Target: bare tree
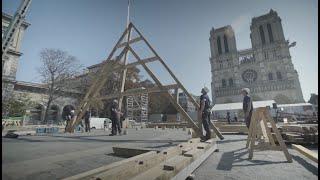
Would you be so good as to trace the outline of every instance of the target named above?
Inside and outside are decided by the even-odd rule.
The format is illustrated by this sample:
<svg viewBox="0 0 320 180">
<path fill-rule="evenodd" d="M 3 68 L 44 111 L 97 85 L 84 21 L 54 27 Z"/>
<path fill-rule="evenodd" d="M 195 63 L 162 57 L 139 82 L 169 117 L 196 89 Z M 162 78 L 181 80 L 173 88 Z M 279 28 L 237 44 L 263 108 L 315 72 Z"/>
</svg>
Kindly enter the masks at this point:
<svg viewBox="0 0 320 180">
<path fill-rule="evenodd" d="M 37 69 L 41 77 L 42 83 L 44 84 L 47 91 L 46 93 L 47 97 L 46 100 L 46 104 L 47 108 L 46 108 L 44 120 L 46 124 L 49 113 L 50 107 L 53 101 L 60 97 L 65 95 L 67 93 L 71 94 L 74 90 L 72 80 L 75 76 L 79 75 L 81 71 L 83 66 L 79 64 L 79 62 L 76 57 L 70 55 L 65 51 L 58 49 L 47 48 L 49 49 L 44 49 L 40 52 L 40 56 L 41 66 Z"/>
</svg>

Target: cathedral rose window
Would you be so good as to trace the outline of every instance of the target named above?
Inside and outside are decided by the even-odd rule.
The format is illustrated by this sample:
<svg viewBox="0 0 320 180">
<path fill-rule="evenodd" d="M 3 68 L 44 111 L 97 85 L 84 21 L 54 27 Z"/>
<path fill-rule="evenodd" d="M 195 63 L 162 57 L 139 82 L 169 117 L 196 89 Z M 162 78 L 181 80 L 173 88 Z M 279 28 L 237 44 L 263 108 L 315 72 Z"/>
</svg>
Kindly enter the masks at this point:
<svg viewBox="0 0 320 180">
<path fill-rule="evenodd" d="M 257 77 L 257 72 L 251 69 L 247 69 L 249 70 L 245 70 L 242 74 L 242 78 L 244 81 L 248 83 L 252 83 L 256 81 Z"/>
</svg>

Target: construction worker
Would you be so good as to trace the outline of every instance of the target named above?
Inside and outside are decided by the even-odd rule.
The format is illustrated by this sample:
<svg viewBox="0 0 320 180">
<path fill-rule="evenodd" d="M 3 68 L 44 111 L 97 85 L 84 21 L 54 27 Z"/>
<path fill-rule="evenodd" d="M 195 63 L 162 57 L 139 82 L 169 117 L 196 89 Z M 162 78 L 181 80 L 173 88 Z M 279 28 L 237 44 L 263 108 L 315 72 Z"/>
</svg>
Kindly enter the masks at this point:
<svg viewBox="0 0 320 180">
<path fill-rule="evenodd" d="M 236 112 L 234 112 L 234 118 L 235 122 L 237 122 L 238 116 Z"/>
<path fill-rule="evenodd" d="M 198 117 L 201 117 L 203 126 L 206 132 L 206 133 L 205 137 L 201 137 L 201 141 L 203 142 L 208 140 L 211 139 L 211 132 L 209 124 L 210 119 L 210 115 L 211 111 L 210 106 L 211 103 L 208 95 L 207 94 L 209 91 L 210 90 L 206 87 L 204 87 L 201 91 L 202 95 L 200 97 L 200 108 L 198 112 Z"/>
<path fill-rule="evenodd" d="M 72 111 L 75 112 L 72 110 L 71 110 L 67 112 L 66 115 L 66 124 L 65 131 L 66 131 L 69 124 L 73 116 L 72 113 Z"/>
<path fill-rule="evenodd" d="M 230 113 L 231 112 L 227 111 L 227 118 L 228 124 L 231 124 L 231 118 Z"/>
<path fill-rule="evenodd" d="M 243 102 L 243 109 L 245 116 L 245 122 L 248 129 L 249 129 L 250 124 L 252 115 L 253 107 L 253 105 L 251 97 L 249 95 L 250 91 L 249 88 L 243 88 L 242 91 L 241 90 L 243 97 L 244 95 Z"/>
<path fill-rule="evenodd" d="M 117 135 L 117 129 L 119 133 L 119 135 L 121 134 L 120 119 L 120 114 L 121 114 L 117 109 L 118 101 L 115 99 L 112 104 L 110 110 L 111 118 L 110 118 L 112 122 L 112 129 L 111 134 L 108 135 L 112 136 Z"/>
<path fill-rule="evenodd" d="M 89 108 L 85 113 L 84 117 L 85 121 L 85 130 L 86 132 L 90 132 L 90 123 L 91 111 L 90 113 Z"/>
</svg>

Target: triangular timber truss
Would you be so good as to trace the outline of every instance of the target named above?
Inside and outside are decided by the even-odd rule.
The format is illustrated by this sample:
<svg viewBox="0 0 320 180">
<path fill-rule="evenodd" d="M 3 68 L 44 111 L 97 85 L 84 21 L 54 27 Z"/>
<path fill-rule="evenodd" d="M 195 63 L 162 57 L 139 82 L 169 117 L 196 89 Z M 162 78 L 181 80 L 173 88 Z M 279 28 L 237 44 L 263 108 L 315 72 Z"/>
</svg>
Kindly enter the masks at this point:
<svg viewBox="0 0 320 180">
<path fill-rule="evenodd" d="M 168 92 L 164 93 L 180 114 L 182 116 L 186 119 L 188 123 L 199 137 L 202 137 L 202 124 L 199 120 L 197 125 L 178 103 L 177 95 L 179 87 L 186 95 L 189 99 L 197 109 L 199 109 L 199 105 L 195 100 L 188 92 L 185 88 L 169 68 L 159 56 L 147 41 L 131 22 L 126 30 L 125 30 L 113 49 L 104 64 L 102 65 L 85 96 L 80 103 L 80 104 L 75 111 L 75 115 L 69 124 L 67 128 L 67 132 L 73 132 L 76 126 L 81 120 L 86 110 L 94 101 L 106 99 L 117 98 L 119 99 L 118 107 L 120 110 L 122 103 L 122 97 L 135 94 L 140 94 L 148 92 Z M 157 87 L 135 91 L 128 91 L 124 92 L 125 79 L 126 75 L 127 68 L 137 65 L 141 65 L 150 76 L 153 80 L 156 83 Z M 99 92 L 108 80 L 108 76 L 111 72 L 119 67 L 114 65 L 118 65 L 120 61 L 124 55 L 124 62 L 122 66 L 123 73 L 121 75 L 121 85 L 119 93 L 101 96 L 100 97 Z M 174 80 L 175 80 L 176 84 L 172 85 L 164 86 L 146 65 L 146 63 L 155 61 L 159 61 L 165 68 Z M 154 56 L 146 59 L 141 59 L 137 54 L 129 45 L 142 40 L 147 45 L 152 52 Z M 114 54 L 119 48 L 122 48 L 120 55 L 115 58 L 114 63 L 109 63 Z M 128 51 L 134 56 L 137 62 L 132 63 L 128 64 Z M 223 137 L 217 128 L 210 122 L 211 126 L 220 139 L 223 139 Z M 130 39 L 131 34 L 134 29 L 140 37 Z M 169 92 L 170 89 L 174 89 L 176 94 L 174 98 Z M 121 43 L 124 39 L 127 34 L 127 41 L 122 43 Z"/>
<path fill-rule="evenodd" d="M 249 159 L 252 159 L 254 150 L 268 150 L 283 151 L 284 154 L 288 162 L 292 162 L 292 159 L 285 144 L 277 127 L 269 111 L 266 107 L 261 107 L 256 109 L 253 113 L 250 124 L 247 141 L 246 146 L 247 149 L 250 145 L 249 152 Z M 272 131 L 273 131 L 277 141 L 280 145 L 276 145 L 275 140 L 268 126 L 268 121 L 271 125 Z M 257 140 L 258 144 L 256 146 L 256 142 Z"/>
</svg>

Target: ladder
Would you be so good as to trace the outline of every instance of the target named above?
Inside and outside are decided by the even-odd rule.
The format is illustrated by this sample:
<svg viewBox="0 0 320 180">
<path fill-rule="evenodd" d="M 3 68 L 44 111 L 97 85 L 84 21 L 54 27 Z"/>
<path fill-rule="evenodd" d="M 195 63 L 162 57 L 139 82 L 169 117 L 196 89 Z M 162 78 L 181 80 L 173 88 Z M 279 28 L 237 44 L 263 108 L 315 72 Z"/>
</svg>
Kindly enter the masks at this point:
<svg viewBox="0 0 320 180">
<path fill-rule="evenodd" d="M 10 42 L 13 40 L 14 36 L 18 30 L 22 23 L 25 17 L 27 10 L 30 5 L 32 0 L 22 0 L 19 7 L 16 12 L 7 29 L 4 34 L 3 38 L 2 39 L 2 59 L 4 59 L 6 55 L 10 45 Z"/>
</svg>

